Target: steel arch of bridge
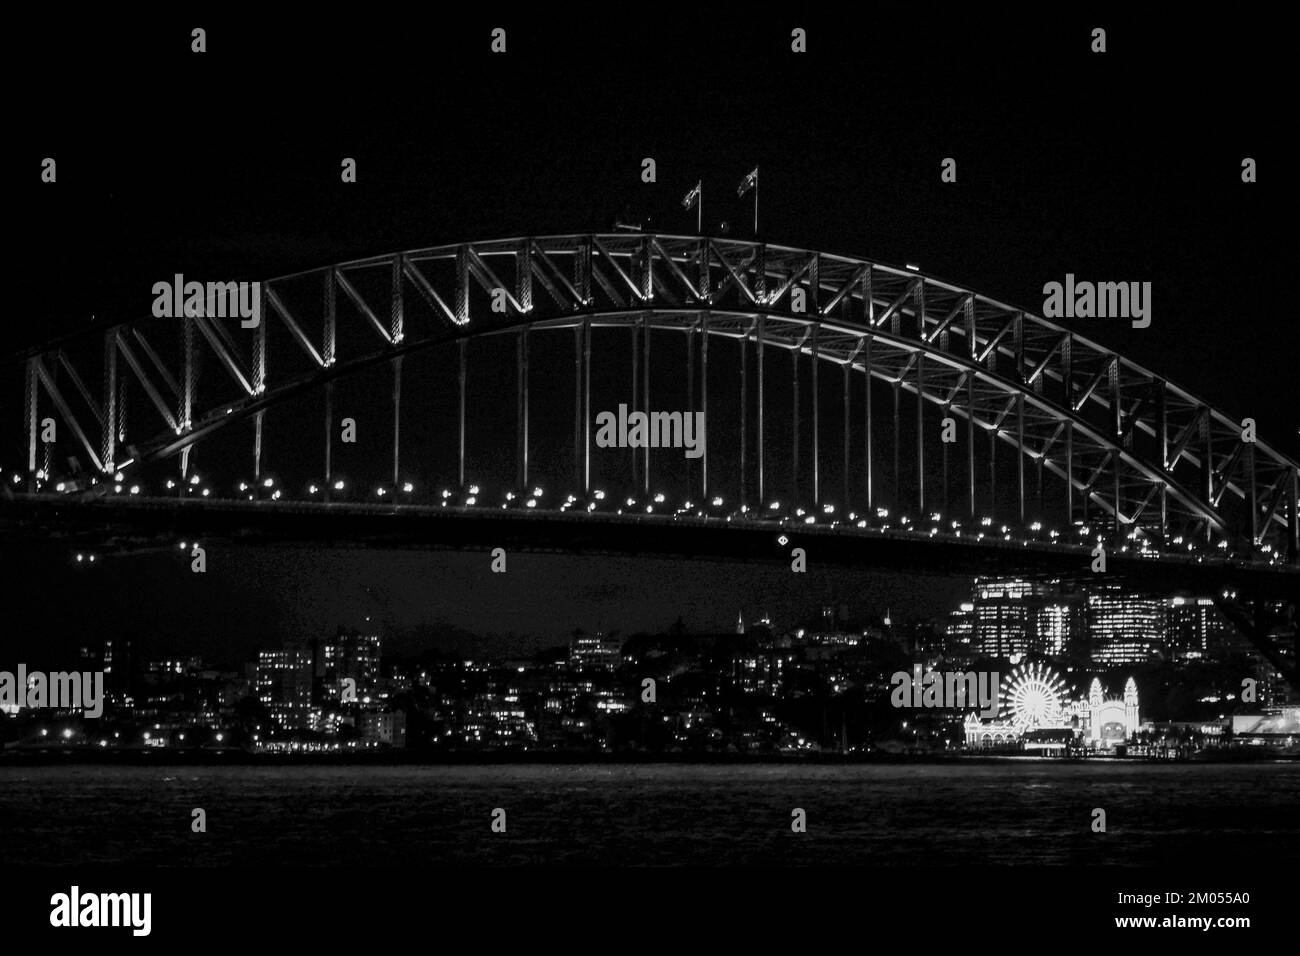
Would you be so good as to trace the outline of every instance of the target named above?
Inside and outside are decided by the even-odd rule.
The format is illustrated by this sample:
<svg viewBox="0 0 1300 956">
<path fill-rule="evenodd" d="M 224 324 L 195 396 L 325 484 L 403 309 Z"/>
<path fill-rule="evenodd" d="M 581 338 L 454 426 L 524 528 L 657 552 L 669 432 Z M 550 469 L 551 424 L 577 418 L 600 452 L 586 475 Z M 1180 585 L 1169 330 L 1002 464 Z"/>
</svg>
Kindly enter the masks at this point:
<svg viewBox="0 0 1300 956">
<path fill-rule="evenodd" d="M 23 411 L 29 490 L 42 490 L 51 474 L 50 448 L 39 441 L 42 402 L 51 403 L 98 473 L 105 475 L 178 454 L 183 477 L 192 445 L 236 421 L 254 420 L 258 468 L 265 410 L 314 389 L 329 391 L 336 379 L 388 361 L 394 370 L 394 481 L 398 470 L 401 361 L 408 353 L 459 342 L 462 481 L 464 439 L 464 342 L 479 335 L 518 334 L 521 395 L 526 395 L 527 335 L 533 329 L 574 328 L 582 416 L 575 423 L 575 456 L 590 483 L 590 329 L 609 325 L 699 333 L 701 363 L 707 368 L 709 337 L 726 337 L 769 348 L 810 356 L 814 383 L 820 366 L 831 363 L 856 372 L 918 397 L 918 423 L 928 402 L 963 422 L 967 435 L 969 509 L 975 511 L 974 436 L 1016 446 L 1022 517 L 1027 462 L 1062 478 L 1070 516 L 1094 506 L 1110 516 L 1116 532 L 1139 527 L 1165 540 L 1177 534 L 1218 537 L 1257 560 L 1300 562 L 1300 466 L 1265 443 L 1242 441 L 1242 424 L 1124 357 L 1042 318 L 908 269 L 803 249 L 727 239 L 622 233 L 531 237 L 449 245 L 363 259 L 264 281 L 262 322 L 248 331 L 203 316 L 129 322 L 26 352 Z M 757 442 L 751 453 L 741 437 L 741 472 L 762 499 L 765 474 L 763 364 L 757 362 Z M 127 382 L 158 419 L 145 438 L 127 440 Z M 817 391 L 813 386 L 813 497 L 819 501 Z M 268 332 L 273 327 L 293 345 L 269 362 Z M 339 344 L 344 326 L 364 330 L 365 342 L 350 352 Z M 526 397 L 519 469 L 527 483 Z M 649 488 L 650 456 L 643 453 L 638 471 Z M 199 359 L 218 368 L 199 385 Z M 918 459 L 920 505 L 925 503 L 924 462 Z M 865 497 L 873 497 L 869 439 Z M 707 373 L 699 396 L 707 412 Z M 493 295 L 506 311 L 492 311 Z"/>
</svg>

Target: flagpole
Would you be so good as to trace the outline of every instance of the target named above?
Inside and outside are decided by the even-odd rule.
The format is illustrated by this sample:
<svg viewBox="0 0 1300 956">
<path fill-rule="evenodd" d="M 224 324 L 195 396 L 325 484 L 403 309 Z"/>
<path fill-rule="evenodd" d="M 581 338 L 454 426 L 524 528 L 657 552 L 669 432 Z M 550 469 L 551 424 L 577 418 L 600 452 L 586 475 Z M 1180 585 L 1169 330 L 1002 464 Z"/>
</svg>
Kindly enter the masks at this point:
<svg viewBox="0 0 1300 956">
<path fill-rule="evenodd" d="M 683 199 L 681 205 L 688 210 L 693 205 L 697 208 L 697 233 L 702 233 L 702 180 L 700 180 L 686 195 Z"/>
<path fill-rule="evenodd" d="M 756 238 L 758 230 L 758 190 L 759 186 L 758 177 L 759 169 L 756 165 L 753 170 L 749 173 L 737 188 L 738 198 L 743 198 L 744 194 L 752 188 L 754 193 L 753 232 Z"/>
</svg>

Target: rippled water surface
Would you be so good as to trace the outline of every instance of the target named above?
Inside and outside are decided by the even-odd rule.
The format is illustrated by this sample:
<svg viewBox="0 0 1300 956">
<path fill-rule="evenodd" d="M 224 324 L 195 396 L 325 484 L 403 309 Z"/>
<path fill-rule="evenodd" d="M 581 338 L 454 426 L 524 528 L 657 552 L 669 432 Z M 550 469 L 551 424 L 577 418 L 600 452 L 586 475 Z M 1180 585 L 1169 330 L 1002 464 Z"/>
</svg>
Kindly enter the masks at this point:
<svg viewBox="0 0 1300 956">
<path fill-rule="evenodd" d="M 1300 863 L 1300 764 L 1198 765 L 1011 761 L 949 765 L 624 765 L 182 767 L 49 766 L 0 768 L 0 863 L 244 865 L 689 864 L 1072 864 L 1168 865 L 1242 862 Z M 207 811 L 207 834 L 191 833 L 191 809 Z M 792 809 L 807 811 L 807 833 L 791 833 Z M 1091 832 L 1092 809 L 1106 810 L 1107 833 Z M 507 832 L 491 832 L 493 808 L 505 808 Z"/>
</svg>

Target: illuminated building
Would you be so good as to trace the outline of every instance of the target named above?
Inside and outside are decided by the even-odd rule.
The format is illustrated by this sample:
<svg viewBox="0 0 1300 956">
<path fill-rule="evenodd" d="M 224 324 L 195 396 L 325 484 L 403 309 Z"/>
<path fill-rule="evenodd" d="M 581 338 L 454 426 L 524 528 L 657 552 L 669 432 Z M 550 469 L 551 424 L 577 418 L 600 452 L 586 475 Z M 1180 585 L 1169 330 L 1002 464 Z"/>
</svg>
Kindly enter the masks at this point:
<svg viewBox="0 0 1300 956">
<path fill-rule="evenodd" d="M 333 638 L 311 640 L 312 668 L 316 702 L 321 703 L 338 703 L 342 699 L 345 680 L 353 679 L 357 703 L 377 694 L 380 672 L 380 637 L 376 634 L 366 634 L 340 629 Z"/>
<path fill-rule="evenodd" d="M 406 714 L 400 710 L 390 713 L 367 713 L 362 715 L 360 726 L 363 737 L 366 741 L 396 748 L 406 747 Z"/>
<path fill-rule="evenodd" d="M 734 660 L 736 684 L 742 693 L 749 695 L 763 695 L 774 696 L 779 693 L 782 683 L 784 661 L 779 653 L 770 651 L 746 654 Z"/>
<path fill-rule="evenodd" d="M 1209 597 L 1190 597 L 1176 596 L 1169 599 L 1167 609 L 1167 645 L 1171 658 L 1176 661 L 1201 659 L 1244 648 L 1237 645 L 1244 643 L 1230 623 L 1215 606 Z"/>
<path fill-rule="evenodd" d="M 171 677 L 191 674 L 204 669 L 202 659 L 198 657 L 183 658 L 151 661 L 145 665 L 144 672 L 147 677 L 156 680 Z"/>
<path fill-rule="evenodd" d="M 527 747 L 537 743 L 538 738 L 536 724 L 527 718 L 526 712 L 517 695 L 490 692 L 478 694 L 470 701 L 465 714 L 464 736 L 467 743 L 493 748 L 517 746 Z"/>
<path fill-rule="evenodd" d="M 1081 630 L 1082 616 L 1079 598 L 1061 594 L 1059 581 L 1034 581 L 1018 578 L 976 578 L 970 610 L 952 616 L 947 630 L 950 638 L 970 626 L 972 653 L 988 657 L 1005 658 L 1033 653 L 1057 656 L 1062 654 L 1068 641 Z"/>
<path fill-rule="evenodd" d="M 260 651 L 256 669 L 256 690 L 258 700 L 267 710 L 273 722 L 283 729 L 305 729 L 311 725 L 312 662 L 310 654 L 304 650 Z"/>
<path fill-rule="evenodd" d="M 946 654 L 950 657 L 967 657 L 971 655 L 976 632 L 976 617 L 974 613 L 975 606 L 973 602 L 963 602 L 957 610 L 950 612 L 945 628 L 945 636 L 947 640 Z"/>
<path fill-rule="evenodd" d="M 1258 702 L 1268 707 L 1277 707 L 1289 704 L 1300 704 L 1300 688 L 1295 688 L 1275 665 L 1261 655 L 1256 655 L 1255 676 L 1259 682 L 1258 693 Z M 1294 665 L 1297 654 L 1297 629 L 1294 623 L 1283 623 L 1272 628 L 1269 638 L 1277 654 Z M 1285 603 L 1280 601 L 1274 604 L 1274 612 L 1281 618 L 1285 611 Z"/>
<path fill-rule="evenodd" d="M 907 633 L 894 633 L 888 609 L 878 625 L 874 619 L 850 620 L 847 606 L 839 609 L 832 605 L 824 605 L 817 621 L 809 626 L 797 628 L 793 634 L 792 644 L 810 646 L 855 647 L 868 638 L 881 638 L 899 641 L 906 650 L 908 638 Z"/>
<path fill-rule="evenodd" d="M 1094 678 L 1089 689 L 1086 710 L 1081 711 L 1084 718 L 1083 735 L 1094 747 L 1107 748 L 1124 743 L 1136 733 L 1140 722 L 1138 693 L 1134 679 L 1130 677 L 1126 682 L 1122 698 L 1105 698 L 1099 678 Z"/>
<path fill-rule="evenodd" d="M 132 642 L 128 639 L 117 640 L 105 639 L 101 650 L 97 652 L 89 646 L 80 646 L 79 653 L 82 670 L 101 670 L 104 675 L 105 702 L 116 706 L 129 708 L 134 704 L 131 696 L 134 689 L 134 664 Z"/>
<path fill-rule="evenodd" d="M 1062 656 L 1070 639 L 1076 635 L 1081 624 L 1080 603 L 1056 600 L 1044 604 L 1034 609 L 1035 635 L 1034 648 L 1037 652 L 1056 657 Z"/>
<path fill-rule="evenodd" d="M 1030 599 L 1047 591 L 1043 585 L 1019 579 L 977 579 L 974 591 L 975 643 L 976 652 L 987 657 L 1007 657 L 1028 652 L 1032 641 Z"/>
<path fill-rule="evenodd" d="M 597 711 L 609 714 L 626 712 L 630 707 L 625 695 L 615 689 L 601 688 L 594 691 L 594 705 Z"/>
<path fill-rule="evenodd" d="M 1157 656 L 1164 647 L 1166 631 L 1166 607 L 1163 599 L 1127 596 L 1118 586 L 1111 585 L 1091 589 L 1087 596 L 1087 623 L 1093 662 L 1104 665 L 1143 663 Z"/>
<path fill-rule="evenodd" d="M 129 641 L 119 642 L 116 654 L 114 647 L 114 641 L 110 639 L 104 641 L 103 662 L 103 669 L 106 676 L 114 673 L 115 658 L 118 666 L 117 672 L 119 675 L 130 668 L 126 664 L 130 657 L 131 645 Z"/>
<path fill-rule="evenodd" d="M 580 631 L 575 633 L 570 648 L 569 661 L 572 666 L 580 669 L 613 670 L 621 663 L 621 642 L 600 632 L 589 636 Z"/>
<path fill-rule="evenodd" d="M 1054 671 L 1042 664 L 1021 664 L 1009 676 L 1004 687 L 998 687 L 999 713 L 993 720 L 983 719 L 975 712 L 968 714 L 963 725 L 967 747 L 982 749 L 1021 745 L 1023 737 L 1030 732 L 1072 730 L 1073 724 L 1064 683 Z"/>
<path fill-rule="evenodd" d="M 1300 707 L 1290 706 L 1255 714 L 1237 714 L 1232 717 L 1232 733 L 1235 740 L 1251 746 L 1273 746 L 1282 748 L 1294 754 L 1300 746 Z"/>
<path fill-rule="evenodd" d="M 963 723 L 967 748 L 971 749 L 1014 748 L 1048 755 L 1065 753 L 1077 734 L 1093 749 L 1108 749 L 1127 742 L 1137 731 L 1140 723 L 1139 696 L 1134 678 L 1128 678 L 1121 698 L 1107 698 L 1098 678 L 1094 678 L 1086 698 L 1070 701 L 1064 684 L 1055 672 L 1041 664 L 1020 666 L 1010 675 L 1005 692 L 1000 693 L 1000 709 L 996 720 L 981 719 L 976 713 L 969 713 Z"/>
<path fill-rule="evenodd" d="M 974 713 L 969 713 L 963 723 L 966 746 L 973 749 L 995 749 L 1017 745 L 1022 731 L 1010 720 L 999 718 L 991 720 L 982 720 Z"/>
</svg>

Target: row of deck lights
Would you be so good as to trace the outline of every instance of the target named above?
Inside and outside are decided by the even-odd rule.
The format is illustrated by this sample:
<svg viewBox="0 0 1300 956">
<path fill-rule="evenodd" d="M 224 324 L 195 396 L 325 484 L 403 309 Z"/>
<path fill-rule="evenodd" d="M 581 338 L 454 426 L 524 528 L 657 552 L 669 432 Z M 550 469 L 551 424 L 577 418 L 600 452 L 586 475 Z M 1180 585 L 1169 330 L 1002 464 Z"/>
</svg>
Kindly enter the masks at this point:
<svg viewBox="0 0 1300 956">
<path fill-rule="evenodd" d="M 725 517 L 727 521 L 761 517 L 764 509 L 743 504 L 737 513 L 722 515 L 717 512 L 726 504 L 722 496 L 713 496 L 704 508 L 689 500 L 671 511 L 665 493 L 657 492 L 644 505 L 629 495 L 616 510 L 617 515 L 645 513 L 705 518 Z M 963 538 L 962 522 L 936 512 L 928 514 L 929 527 L 924 529 L 908 515 L 896 516 L 898 530 L 910 531 L 934 537 L 942 533 Z M 818 509 L 795 508 L 790 518 L 806 525 L 826 524 L 839 525 L 834 504 L 826 503 Z M 534 510 L 543 508 L 544 489 L 534 486 L 529 494 L 505 491 L 499 508 L 521 507 Z M 453 500 L 456 493 L 444 487 L 439 494 L 440 507 L 479 507 L 480 486 L 469 485 L 459 504 Z M 1121 546 L 1121 552 L 1133 550 L 1145 555 L 1161 554 L 1145 529 L 1135 528 L 1125 537 L 1134 544 Z M 1005 523 L 994 530 L 994 518 L 983 516 L 974 539 L 999 538 L 1010 543 L 1017 534 Z M 203 485 L 197 472 L 179 483 L 187 493 L 211 497 L 211 489 Z M 1080 546 L 1094 539 L 1101 544 L 1105 538 L 1088 524 L 1075 523 Z M 114 474 L 114 494 L 141 495 L 140 484 L 126 485 L 122 471 Z M 594 490 L 584 507 L 591 514 L 603 507 L 608 495 L 602 490 Z M 274 478 L 268 477 L 259 482 L 272 502 L 284 497 Z M 882 507 L 875 510 L 876 530 L 891 531 L 890 511 Z M 1040 537 L 1043 524 L 1035 520 L 1027 529 L 1028 536 L 1021 539 L 1025 547 Z M 569 494 L 557 509 L 562 513 L 584 506 L 579 496 Z M 1195 552 L 1196 543 L 1177 535 L 1170 542 L 1171 548 Z M 872 527 L 867 518 L 849 511 L 846 524 L 861 529 Z M 237 491 L 251 501 L 258 498 L 249 482 L 243 480 L 236 485 Z M 376 499 L 392 498 L 397 493 L 384 484 L 373 489 Z M 769 517 L 780 519 L 781 501 L 769 501 L 766 510 Z M 1260 548 L 1274 563 L 1282 558 L 1269 544 Z M 309 500 L 319 495 L 323 486 L 313 483 L 306 488 Z M 344 478 L 331 483 L 332 490 L 343 493 L 349 486 Z M 408 480 L 400 485 L 400 494 L 412 495 L 416 487 Z M 1049 528 L 1046 538 L 1054 542 L 1061 538 L 1061 532 Z M 1214 546 L 1221 553 L 1228 551 L 1228 541 L 1220 540 Z M 165 488 L 175 490 L 179 485 L 175 479 L 166 479 Z M 14 472 L 12 479 L 15 484 L 21 483 L 22 475 Z M 62 481 L 55 488 L 62 493 L 68 486 Z M 93 556 L 78 555 L 78 560 L 93 560 Z"/>
</svg>

